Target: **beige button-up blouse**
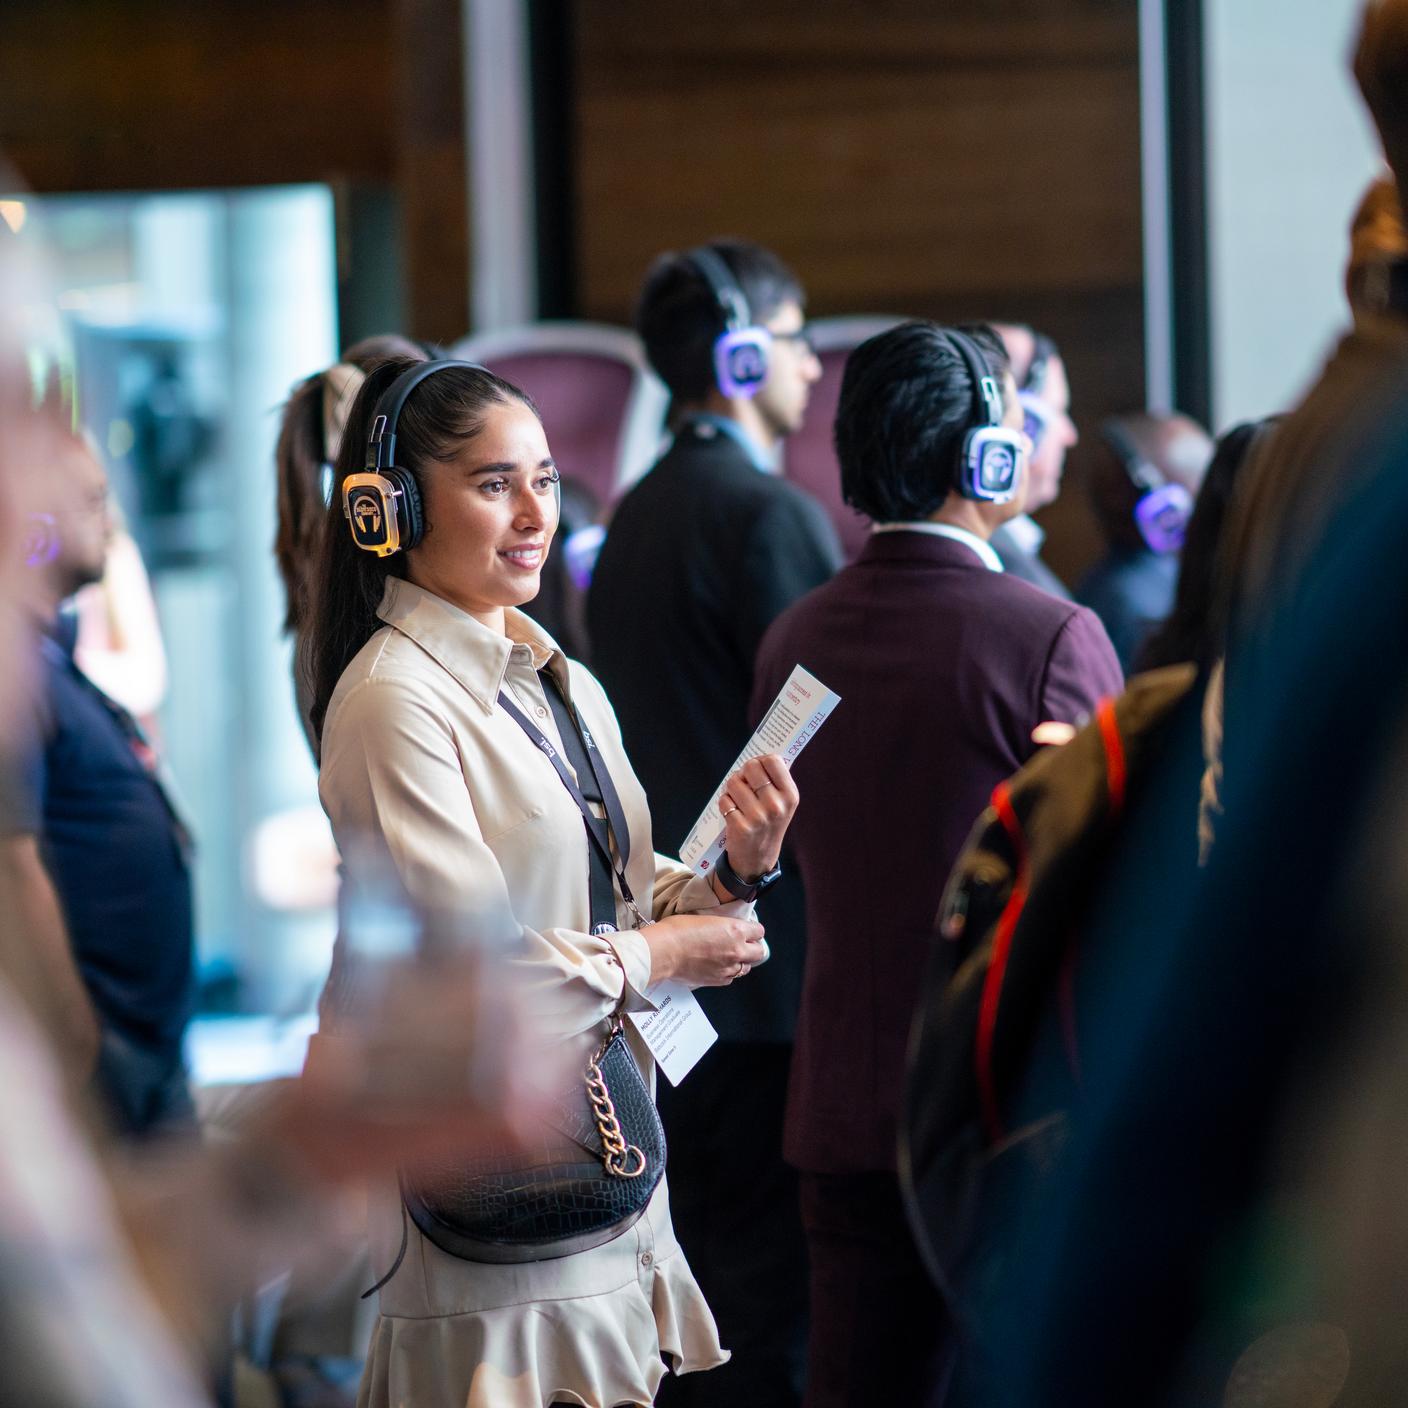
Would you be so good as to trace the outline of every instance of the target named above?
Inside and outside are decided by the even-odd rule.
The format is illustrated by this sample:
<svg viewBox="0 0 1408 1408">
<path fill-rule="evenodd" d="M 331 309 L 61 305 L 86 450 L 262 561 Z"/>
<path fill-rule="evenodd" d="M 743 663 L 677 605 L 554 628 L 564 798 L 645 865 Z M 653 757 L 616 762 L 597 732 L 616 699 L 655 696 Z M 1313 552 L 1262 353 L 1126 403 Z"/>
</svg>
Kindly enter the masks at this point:
<svg viewBox="0 0 1408 1408">
<path fill-rule="evenodd" d="M 513 914 L 535 1013 L 555 1036 L 589 1045 L 622 996 L 623 975 L 605 941 L 591 936 L 586 839 L 580 814 L 549 762 L 496 701 L 505 690 L 554 743 L 559 739 L 537 671 L 546 666 L 581 712 L 618 789 L 631 838 L 627 878 L 639 906 L 657 918 L 683 911 L 721 911 L 711 887 L 674 860 L 653 854 L 646 798 L 624 754 L 614 714 L 598 682 L 524 615 L 510 609 L 502 637 L 450 604 L 402 579 L 389 577 L 379 614 L 386 623 L 350 663 L 330 701 L 322 741 L 320 795 L 343 853 L 388 862 L 413 900 L 459 913 Z M 555 1401 L 601 1408 L 652 1402 L 668 1358 L 684 1373 L 724 1362 L 713 1319 L 672 1232 L 664 1178 L 645 1213 L 629 1230 L 600 1247 L 566 1258 L 515 1265 L 472 1264 L 439 1251 L 410 1225 L 408 1255 L 380 1294 L 380 1315 L 358 1401 L 373 1408 L 539 1408 Z M 403 1230 L 398 1194 L 390 1186 L 372 1196 L 372 1260 L 378 1274 L 393 1263 Z M 649 985 L 650 954 L 618 898 L 619 934 L 612 937 L 635 997 Z M 636 1058 L 653 1088 L 654 1064 L 628 1024 Z"/>
</svg>

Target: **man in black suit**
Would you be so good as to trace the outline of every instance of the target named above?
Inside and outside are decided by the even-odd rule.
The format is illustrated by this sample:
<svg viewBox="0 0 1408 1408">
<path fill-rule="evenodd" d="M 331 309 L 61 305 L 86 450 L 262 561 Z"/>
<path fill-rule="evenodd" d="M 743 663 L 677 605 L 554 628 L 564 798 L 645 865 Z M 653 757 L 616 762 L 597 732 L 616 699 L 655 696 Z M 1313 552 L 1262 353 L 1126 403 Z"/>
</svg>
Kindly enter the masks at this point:
<svg viewBox="0 0 1408 1408">
<path fill-rule="evenodd" d="M 873 1404 L 929 1405 L 939 1399 L 948 1351 L 943 1301 L 921 1265 L 902 1210 L 896 1168 L 897 1116 L 912 1009 L 932 940 L 933 921 L 949 871 L 995 787 L 1029 760 L 1045 737 L 1059 737 L 1123 683 L 1113 650 L 1095 614 L 1007 574 L 990 542 L 997 527 L 1023 509 L 1028 442 L 1003 348 L 991 328 L 956 330 L 909 322 L 861 344 L 845 365 L 835 435 L 845 500 L 874 520 L 873 536 L 856 561 L 786 611 L 768 631 L 758 655 L 753 711 L 758 716 L 798 659 L 842 699 L 794 768 L 803 801 L 790 834 L 807 886 L 808 953 L 786 1121 L 785 1154 L 799 1168 L 812 1286 L 807 1408 L 867 1408 Z M 983 445 L 1007 477 L 983 471 Z"/>
<path fill-rule="evenodd" d="M 658 849 L 675 852 L 749 736 L 754 654 L 768 624 L 790 603 L 831 576 L 842 560 L 836 533 L 820 505 L 772 472 L 772 455 L 782 438 L 799 427 L 820 366 L 805 335 L 802 289 L 793 274 L 770 251 L 743 242 L 717 242 L 658 260 L 646 279 L 635 320 L 651 363 L 672 392 L 673 443 L 666 454 L 618 506 L 595 571 L 587 606 L 594 662 L 618 714 L 628 752 L 649 796 Z M 803 1363 L 806 1284 L 795 1180 L 781 1159 L 781 1121 L 802 968 L 801 904 L 794 885 L 785 880 L 759 906 L 774 956 L 744 983 L 702 995 L 721 1040 L 677 1090 L 661 1087 L 659 1103 L 670 1141 L 671 1200 L 676 1231 L 716 1315 L 733 1362 L 699 1382 L 669 1378 L 660 1403 L 726 1402 L 739 1408 L 797 1404 Z"/>
</svg>

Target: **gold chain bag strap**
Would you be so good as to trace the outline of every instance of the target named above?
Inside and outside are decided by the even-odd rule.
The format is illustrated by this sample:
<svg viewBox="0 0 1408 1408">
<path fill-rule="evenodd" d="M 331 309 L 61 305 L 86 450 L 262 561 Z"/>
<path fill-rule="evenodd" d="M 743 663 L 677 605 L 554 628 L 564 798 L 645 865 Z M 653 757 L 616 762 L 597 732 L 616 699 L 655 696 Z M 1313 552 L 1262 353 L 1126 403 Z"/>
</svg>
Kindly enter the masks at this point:
<svg viewBox="0 0 1408 1408">
<path fill-rule="evenodd" d="M 649 1166 L 649 1158 L 638 1145 L 626 1142 L 602 1067 L 612 1042 L 624 1039 L 623 1023 L 617 1014 L 607 1039 L 587 1063 L 585 1081 L 588 1100 L 593 1112 L 601 1141 L 603 1166 L 607 1174 L 615 1178 L 632 1179 L 642 1176 Z"/>
</svg>

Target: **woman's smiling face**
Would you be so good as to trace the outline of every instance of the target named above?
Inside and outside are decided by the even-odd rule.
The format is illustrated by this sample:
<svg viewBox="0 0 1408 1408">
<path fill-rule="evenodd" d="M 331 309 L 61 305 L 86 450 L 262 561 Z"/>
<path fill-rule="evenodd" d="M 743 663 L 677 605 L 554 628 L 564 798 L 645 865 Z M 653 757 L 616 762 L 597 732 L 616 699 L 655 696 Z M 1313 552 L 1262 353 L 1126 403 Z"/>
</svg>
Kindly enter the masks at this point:
<svg viewBox="0 0 1408 1408">
<path fill-rule="evenodd" d="M 558 523 L 557 474 L 540 420 L 529 407 L 516 399 L 489 405 L 480 432 L 465 443 L 454 459 L 431 465 L 419 476 L 427 527 L 422 543 L 408 553 L 408 578 L 498 630 L 503 630 L 503 608 L 521 606 L 538 595 L 541 570 Z"/>
</svg>

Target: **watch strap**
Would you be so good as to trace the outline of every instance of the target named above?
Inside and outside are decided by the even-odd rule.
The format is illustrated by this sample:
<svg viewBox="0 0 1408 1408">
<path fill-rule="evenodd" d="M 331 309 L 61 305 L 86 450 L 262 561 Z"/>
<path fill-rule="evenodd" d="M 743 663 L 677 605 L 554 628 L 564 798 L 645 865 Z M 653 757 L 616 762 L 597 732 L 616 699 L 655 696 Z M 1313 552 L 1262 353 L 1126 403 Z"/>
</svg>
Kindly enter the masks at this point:
<svg viewBox="0 0 1408 1408">
<path fill-rule="evenodd" d="M 775 866 L 755 881 L 746 881 L 734 870 L 726 853 L 720 855 L 715 867 L 715 872 L 723 886 L 736 900 L 750 901 L 778 880 L 782 873 L 780 865 Z"/>
</svg>

